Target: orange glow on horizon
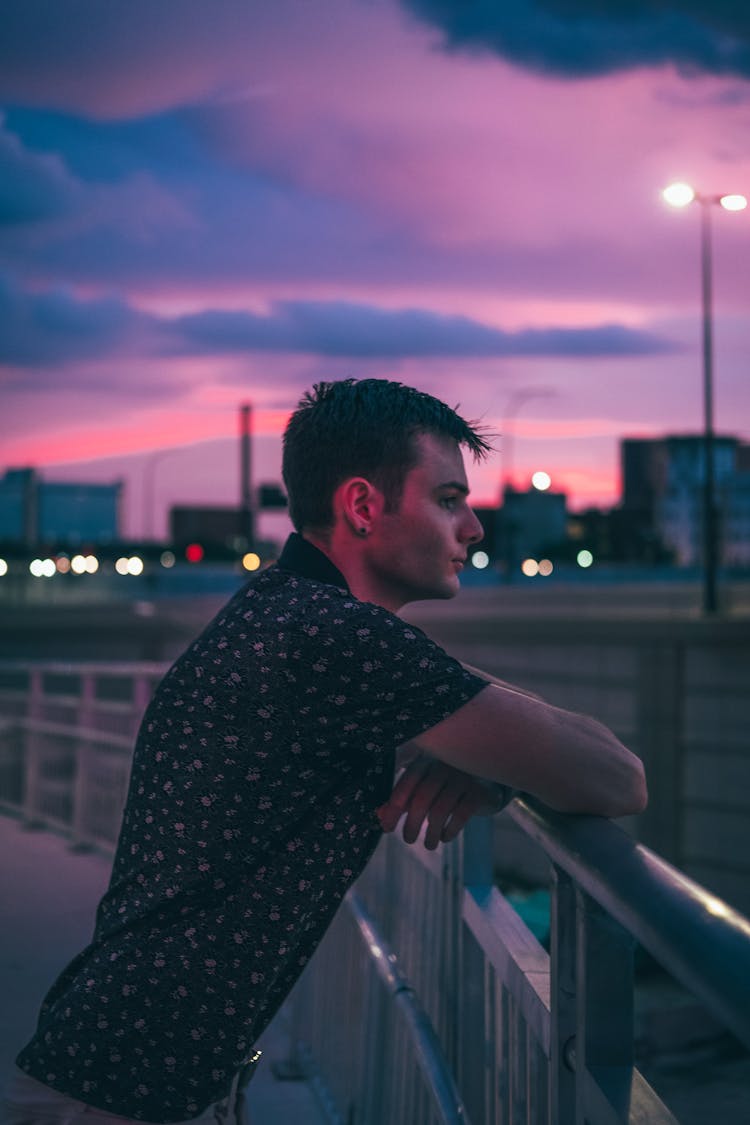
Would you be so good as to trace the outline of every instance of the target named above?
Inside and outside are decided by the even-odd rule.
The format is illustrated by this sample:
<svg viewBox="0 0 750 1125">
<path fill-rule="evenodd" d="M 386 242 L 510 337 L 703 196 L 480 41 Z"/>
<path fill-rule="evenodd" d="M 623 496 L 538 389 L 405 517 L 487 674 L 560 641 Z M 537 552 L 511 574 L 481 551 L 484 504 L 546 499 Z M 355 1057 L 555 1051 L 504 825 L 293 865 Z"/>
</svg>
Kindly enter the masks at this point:
<svg viewBox="0 0 750 1125">
<path fill-rule="evenodd" d="M 36 435 L 5 445 L 2 451 L 3 465 L 28 465 L 39 467 L 55 464 L 67 464 L 114 457 L 124 457 L 186 446 L 216 439 L 237 437 L 238 421 L 235 413 L 201 415 L 188 413 L 178 416 L 165 410 L 144 419 L 142 423 L 106 428 L 77 428 L 50 435 Z M 254 409 L 253 414 L 253 434 L 260 436 L 281 436 L 289 417 L 290 411 Z"/>
<path fill-rule="evenodd" d="M 575 511 L 595 506 L 612 507 L 619 499 L 619 469 L 614 463 L 590 466 L 550 463 L 548 465 L 552 479 L 552 491 L 566 493 L 568 500 L 568 507 Z M 471 489 L 469 503 L 475 507 L 495 507 L 499 504 L 500 488 L 499 471 L 496 462 L 482 465 L 466 465 Z M 514 486 L 523 492 L 531 487 L 531 472 L 519 467 L 514 472 Z"/>
</svg>

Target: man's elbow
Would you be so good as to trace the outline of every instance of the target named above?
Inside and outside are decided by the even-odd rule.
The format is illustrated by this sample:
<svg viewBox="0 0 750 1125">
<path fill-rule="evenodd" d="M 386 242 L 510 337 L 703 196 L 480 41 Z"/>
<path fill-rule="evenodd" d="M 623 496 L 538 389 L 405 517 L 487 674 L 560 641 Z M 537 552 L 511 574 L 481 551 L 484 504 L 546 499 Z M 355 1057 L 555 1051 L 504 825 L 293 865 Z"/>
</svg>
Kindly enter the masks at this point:
<svg viewBox="0 0 750 1125">
<path fill-rule="evenodd" d="M 633 757 L 628 783 L 623 785 L 619 792 L 613 795 L 614 799 L 614 810 L 608 814 L 614 817 L 640 814 L 646 809 L 648 802 L 648 791 L 644 767 L 640 759 Z"/>
<path fill-rule="evenodd" d="M 649 798 L 648 789 L 643 763 L 639 761 L 639 770 L 638 768 L 635 789 L 635 794 L 634 813 L 642 813 L 647 807 Z"/>
</svg>

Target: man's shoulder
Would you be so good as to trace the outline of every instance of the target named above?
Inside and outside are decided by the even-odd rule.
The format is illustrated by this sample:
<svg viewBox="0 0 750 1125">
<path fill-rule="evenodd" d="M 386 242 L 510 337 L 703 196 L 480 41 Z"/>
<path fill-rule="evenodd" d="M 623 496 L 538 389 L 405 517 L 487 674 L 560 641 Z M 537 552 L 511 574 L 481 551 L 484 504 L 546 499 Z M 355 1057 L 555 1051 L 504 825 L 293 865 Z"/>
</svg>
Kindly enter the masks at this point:
<svg viewBox="0 0 750 1125">
<path fill-rule="evenodd" d="M 204 632 L 202 639 L 250 634 L 269 641 L 274 637 L 287 643 L 292 635 L 298 637 L 301 644 L 344 646 L 345 639 L 353 641 L 358 649 L 372 645 L 384 650 L 428 646 L 440 651 L 421 629 L 378 604 L 360 600 L 346 588 L 273 566 L 242 587 L 219 612 Z"/>
</svg>

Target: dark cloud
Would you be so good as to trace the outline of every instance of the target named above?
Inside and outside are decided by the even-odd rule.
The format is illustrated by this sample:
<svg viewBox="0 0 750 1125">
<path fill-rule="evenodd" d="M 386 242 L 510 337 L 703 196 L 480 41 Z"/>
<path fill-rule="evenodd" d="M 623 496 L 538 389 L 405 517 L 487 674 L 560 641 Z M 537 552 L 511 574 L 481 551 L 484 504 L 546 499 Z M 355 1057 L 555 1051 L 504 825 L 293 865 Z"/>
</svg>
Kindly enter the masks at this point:
<svg viewBox="0 0 750 1125">
<path fill-rule="evenodd" d="M 673 350 L 671 342 L 652 334 L 613 324 L 581 329 L 558 328 L 504 332 L 465 317 L 441 315 L 420 309 L 388 310 L 345 302 L 279 301 L 267 316 L 241 312 L 212 311 L 187 316 L 171 322 L 185 349 L 209 354 L 262 351 L 306 353 L 329 357 L 374 358 L 533 356 L 599 356 L 655 354 Z"/>
<path fill-rule="evenodd" d="M 50 152 L 36 153 L 28 150 L 16 135 L 6 127 L 4 115 L 0 114 L 0 228 L 58 217 L 69 211 L 73 205 L 76 193 L 76 186 L 59 157 Z"/>
<path fill-rule="evenodd" d="M 49 154 L 52 150 L 76 178 L 89 183 L 117 183 L 139 171 L 147 171 L 167 178 L 191 176 L 207 163 L 208 153 L 201 139 L 194 138 L 193 118 L 198 118 L 197 111 L 154 114 L 130 120 L 104 122 L 74 114 L 38 110 L 20 106 L 8 106 L 4 115 L 7 128 L 30 154 Z"/>
<path fill-rule="evenodd" d="M 680 70 L 750 77 L 750 6 L 738 0 L 591 0 L 421 0 L 401 0 L 405 7 L 424 21 L 441 29 L 448 48 L 492 51 L 513 62 L 534 70 L 567 77 L 593 76 L 631 67 L 673 64 Z"/>
<path fill-rule="evenodd" d="M 33 293 L 23 291 L 0 276 L 0 363 L 20 367 L 38 367 L 61 364 L 114 354 L 132 344 L 135 331 L 143 326 L 144 318 L 121 301 L 114 299 L 81 301 L 63 290 Z"/>
<path fill-rule="evenodd" d="M 33 241 L 0 237 L 0 267 L 19 275 L 53 277 L 71 283 L 125 286 L 132 283 L 155 289 L 159 284 L 195 279 L 202 285 L 241 279 L 350 278 L 353 272 L 373 270 L 389 277 L 403 262 L 404 232 L 389 239 L 386 222 L 367 213 L 365 209 L 293 183 L 293 178 L 233 163 L 217 151 L 198 111 L 162 114 L 135 121 L 104 124 L 69 115 L 14 108 L 7 113 L 9 135 L 20 162 L 32 169 L 45 161 L 54 162 L 72 186 L 61 214 L 71 221 L 58 223 L 51 235 Z M 24 199 L 23 183 L 15 195 Z"/>
</svg>

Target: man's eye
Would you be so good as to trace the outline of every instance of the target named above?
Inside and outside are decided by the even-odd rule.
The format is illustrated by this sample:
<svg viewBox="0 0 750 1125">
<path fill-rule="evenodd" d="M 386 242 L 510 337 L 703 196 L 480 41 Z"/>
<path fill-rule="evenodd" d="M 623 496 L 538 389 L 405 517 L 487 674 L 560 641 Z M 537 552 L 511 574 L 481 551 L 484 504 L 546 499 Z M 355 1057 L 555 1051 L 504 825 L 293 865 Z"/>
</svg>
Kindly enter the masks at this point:
<svg viewBox="0 0 750 1125">
<path fill-rule="evenodd" d="M 449 510 L 453 510 L 456 506 L 458 501 L 458 497 L 454 496 L 450 496 L 441 498 L 440 504 Z"/>
</svg>

